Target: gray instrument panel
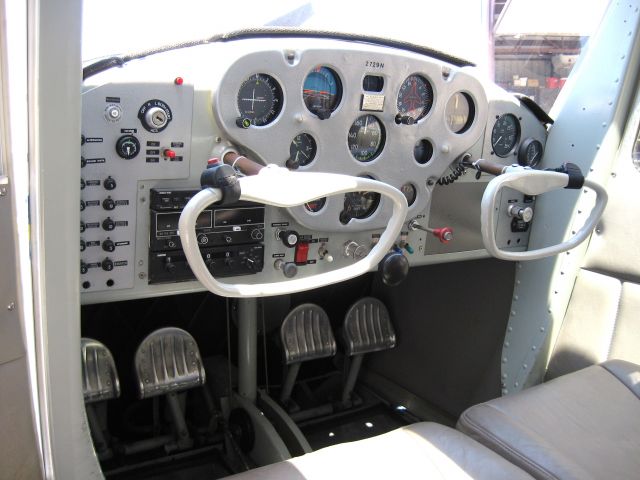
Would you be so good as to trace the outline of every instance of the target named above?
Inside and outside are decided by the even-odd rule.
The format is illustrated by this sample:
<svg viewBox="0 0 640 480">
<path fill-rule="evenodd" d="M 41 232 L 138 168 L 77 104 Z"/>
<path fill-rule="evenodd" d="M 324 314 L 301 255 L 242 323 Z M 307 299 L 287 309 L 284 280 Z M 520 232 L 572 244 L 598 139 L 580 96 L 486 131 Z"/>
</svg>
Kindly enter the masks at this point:
<svg viewBox="0 0 640 480">
<path fill-rule="evenodd" d="M 545 144 L 546 130 L 515 98 L 484 80 L 474 68 L 461 68 L 400 50 L 328 40 L 259 40 L 192 48 L 164 53 L 88 79 L 83 94 L 83 156 L 86 162 L 80 173 L 86 184 L 82 192 L 85 250 L 80 254 L 84 264 L 92 266 L 80 278 L 83 304 L 193 291 L 203 288 L 195 281 L 152 285 L 148 284 L 149 238 L 149 189 L 199 188 L 199 177 L 209 157 L 220 157 L 233 150 L 262 162 L 286 166 L 292 140 L 302 132 L 312 136 L 318 149 L 314 160 L 298 171 L 319 171 L 370 176 L 399 188 L 409 183 L 416 190 L 407 221 L 415 219 L 431 228 L 450 226 L 464 234 L 445 245 L 422 231 L 406 231 L 398 241 L 411 265 L 416 265 L 486 256 L 479 236 L 479 206 L 482 190 L 490 176 L 474 179 L 474 171 L 460 177 L 454 185 L 436 185 L 439 178 L 450 174 L 461 155 L 468 153 L 472 159 L 486 158 L 515 164 L 520 142 L 531 137 Z M 276 235 L 280 229 L 295 230 L 309 246 L 305 262 L 298 262 L 297 276 L 309 276 L 354 262 L 352 242 L 368 250 L 384 227 L 391 209 L 383 201 L 368 217 L 340 222 L 345 196 L 331 198 L 315 213 L 302 206 L 288 210 L 271 207 L 265 208 L 264 267 L 260 273 L 236 278 L 241 282 L 270 282 L 284 279 L 283 272 L 273 267 L 277 261 L 295 262 L 296 248 L 287 248 Z M 278 83 L 283 98 L 278 112 L 265 126 L 243 125 L 237 101 L 241 84 L 257 74 L 266 75 Z M 343 96 L 333 111 L 324 116 L 311 112 L 304 103 L 303 90 L 306 75 L 319 66 L 329 67 L 338 77 Z M 432 104 L 425 116 L 411 125 L 396 121 L 398 92 L 407 78 L 415 74 L 427 80 L 432 88 Z M 355 120 L 364 115 L 373 115 L 385 131 L 381 153 L 368 162 L 359 161 L 349 152 L 349 132 Z M 493 154 L 491 138 L 494 121 L 508 112 L 517 117 L 520 128 L 512 154 L 502 159 Z M 153 99 L 170 108 L 170 122 L 158 133 L 144 127 L 155 120 L 141 108 Z M 498 224 L 498 242 L 509 248 L 525 249 L 529 232 L 511 232 L 509 220 Z M 472 101 L 472 119 L 460 133 L 454 133 L 456 119 L 447 117 L 461 112 L 450 109 L 454 98 L 463 98 Z M 118 141 L 125 135 L 136 135 L 142 151 L 129 161 L 116 153 Z M 425 139 L 434 148 L 430 160 L 420 163 L 414 157 L 414 146 Z M 381 78 L 373 93 L 363 85 L 366 76 Z M 112 231 L 103 230 L 102 223 L 108 216 L 121 223 Z M 102 246 L 107 237 L 118 243 L 113 252 L 105 252 Z M 113 190 L 104 189 L 104 178 L 115 178 L 118 187 Z M 119 264 L 108 272 L 102 267 L 105 257 Z M 108 196 L 118 203 L 112 211 L 102 208 Z M 109 116 L 114 104 L 120 109 L 117 121 Z M 524 202 L 527 198 L 504 198 L 505 212 L 509 201 Z M 448 225 L 432 224 L 429 219 L 448 220 Z M 184 84 L 175 81 L 178 74 L 184 77 Z M 174 157 L 163 155 L 167 149 L 173 151 Z M 85 159 L 105 159 L 90 164 Z"/>
</svg>

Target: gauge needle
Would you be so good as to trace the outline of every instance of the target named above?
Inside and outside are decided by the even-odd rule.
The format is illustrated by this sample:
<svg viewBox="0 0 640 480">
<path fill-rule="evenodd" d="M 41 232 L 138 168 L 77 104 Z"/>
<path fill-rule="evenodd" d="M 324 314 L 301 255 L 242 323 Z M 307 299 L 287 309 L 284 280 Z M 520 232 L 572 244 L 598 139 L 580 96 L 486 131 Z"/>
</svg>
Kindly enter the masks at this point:
<svg viewBox="0 0 640 480">
<path fill-rule="evenodd" d="M 297 151 L 295 156 L 294 161 L 296 164 L 300 162 L 299 161 L 298 158 L 300 153 L 301 152 Z"/>
<path fill-rule="evenodd" d="M 302 151 L 297 152 L 300 153 L 306 157 L 309 158 L 309 156 Z"/>
<path fill-rule="evenodd" d="M 366 135 L 368 126 L 368 117 L 366 117 L 365 124 L 365 126 L 363 134 Z"/>
<path fill-rule="evenodd" d="M 539 152 L 536 152 L 534 156 L 531 158 L 531 162 L 533 162 L 536 158 L 538 156 Z"/>
<path fill-rule="evenodd" d="M 252 110 L 254 110 L 255 96 L 255 89 L 254 87 L 252 94 Z"/>
<path fill-rule="evenodd" d="M 495 141 L 497 142 L 493 143 L 493 147 L 495 148 L 495 147 L 500 141 L 503 137 L 501 136 Z"/>
</svg>

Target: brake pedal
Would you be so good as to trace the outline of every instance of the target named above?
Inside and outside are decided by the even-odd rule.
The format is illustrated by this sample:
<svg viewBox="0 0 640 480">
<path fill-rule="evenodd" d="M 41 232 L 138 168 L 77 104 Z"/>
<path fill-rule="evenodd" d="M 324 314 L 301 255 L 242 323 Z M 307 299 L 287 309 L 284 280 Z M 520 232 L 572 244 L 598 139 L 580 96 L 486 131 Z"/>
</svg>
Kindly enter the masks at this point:
<svg viewBox="0 0 640 480">
<path fill-rule="evenodd" d="M 288 403 L 301 363 L 305 361 L 334 356 L 337 350 L 335 340 L 328 316 L 324 310 L 316 304 L 301 304 L 289 312 L 281 325 L 280 335 L 284 351 L 285 363 L 289 366 L 280 397 L 280 401 L 283 405 Z"/>
</svg>

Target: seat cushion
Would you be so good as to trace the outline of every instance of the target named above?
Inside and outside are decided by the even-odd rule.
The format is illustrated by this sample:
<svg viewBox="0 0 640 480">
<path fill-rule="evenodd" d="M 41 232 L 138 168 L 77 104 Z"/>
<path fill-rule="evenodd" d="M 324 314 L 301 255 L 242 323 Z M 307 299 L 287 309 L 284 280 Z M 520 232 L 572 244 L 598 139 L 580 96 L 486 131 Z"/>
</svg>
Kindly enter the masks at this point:
<svg viewBox="0 0 640 480">
<path fill-rule="evenodd" d="M 280 480 L 359 479 L 384 479 L 421 478 L 433 480 L 454 479 L 481 479 L 504 480 L 532 479 L 529 475 L 473 440 L 450 428 L 434 423 L 416 423 L 369 439 L 332 446 L 283 462 L 263 467 L 230 477 L 236 480 Z"/>
<path fill-rule="evenodd" d="M 550 479 L 593 479 L 636 478 L 640 473 L 640 403 L 639 394 L 640 370 L 638 366 L 623 361 L 610 361 L 569 374 L 518 393 L 497 399 L 472 407 L 463 413 L 458 423 L 458 429 L 479 441 L 537 478 Z"/>
</svg>

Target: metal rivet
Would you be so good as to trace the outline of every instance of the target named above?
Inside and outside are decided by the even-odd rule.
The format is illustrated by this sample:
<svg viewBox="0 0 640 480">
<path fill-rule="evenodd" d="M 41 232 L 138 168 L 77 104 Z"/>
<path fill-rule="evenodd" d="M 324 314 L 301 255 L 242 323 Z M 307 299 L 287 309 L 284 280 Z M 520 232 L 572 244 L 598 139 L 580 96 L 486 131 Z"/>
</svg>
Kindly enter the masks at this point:
<svg viewBox="0 0 640 480">
<path fill-rule="evenodd" d="M 216 143 L 220 143 L 222 141 L 221 137 L 216 137 L 215 140 Z"/>
<path fill-rule="evenodd" d="M 512 332 L 513 331 L 513 327 L 509 326 L 508 329 L 509 332 Z"/>
<path fill-rule="evenodd" d="M 507 363 L 507 357 L 503 357 L 502 362 L 503 363 Z"/>
<path fill-rule="evenodd" d="M 545 331 L 545 327 L 540 327 L 540 332 L 544 332 Z"/>
<path fill-rule="evenodd" d="M 515 316 L 516 315 L 516 311 L 514 310 L 513 310 L 509 313 L 511 313 L 511 316 Z"/>
<path fill-rule="evenodd" d="M 514 301 L 518 301 L 519 298 L 518 295 L 516 295 L 513 297 Z"/>
<path fill-rule="evenodd" d="M 144 265 L 144 261 L 143 260 L 139 260 L 138 263 L 139 267 L 140 266 Z"/>
<path fill-rule="evenodd" d="M 523 369 L 527 369 L 528 367 L 528 365 L 527 364 L 523 364 Z"/>
<path fill-rule="evenodd" d="M 15 309 L 15 302 L 12 302 L 8 304 L 7 309 L 7 310 L 12 311 Z"/>
<path fill-rule="evenodd" d="M 534 351 L 538 348 L 535 346 L 536 345 L 532 346 L 532 351 Z"/>
<path fill-rule="evenodd" d="M 508 393 L 508 391 L 506 388 L 502 390 L 502 394 L 505 395 L 509 394 Z"/>
<path fill-rule="evenodd" d="M 514 385 L 515 387 L 519 387 L 519 382 L 515 382 Z"/>
<path fill-rule="evenodd" d="M 140 272 L 138 275 L 139 278 L 142 279 L 146 278 L 146 276 L 145 272 Z"/>
<path fill-rule="evenodd" d="M 507 373 L 503 373 L 502 376 L 503 379 L 506 379 L 507 377 Z"/>
<path fill-rule="evenodd" d="M 508 343 L 510 342 L 505 342 L 504 345 L 505 348 L 508 348 L 510 344 Z"/>
</svg>

